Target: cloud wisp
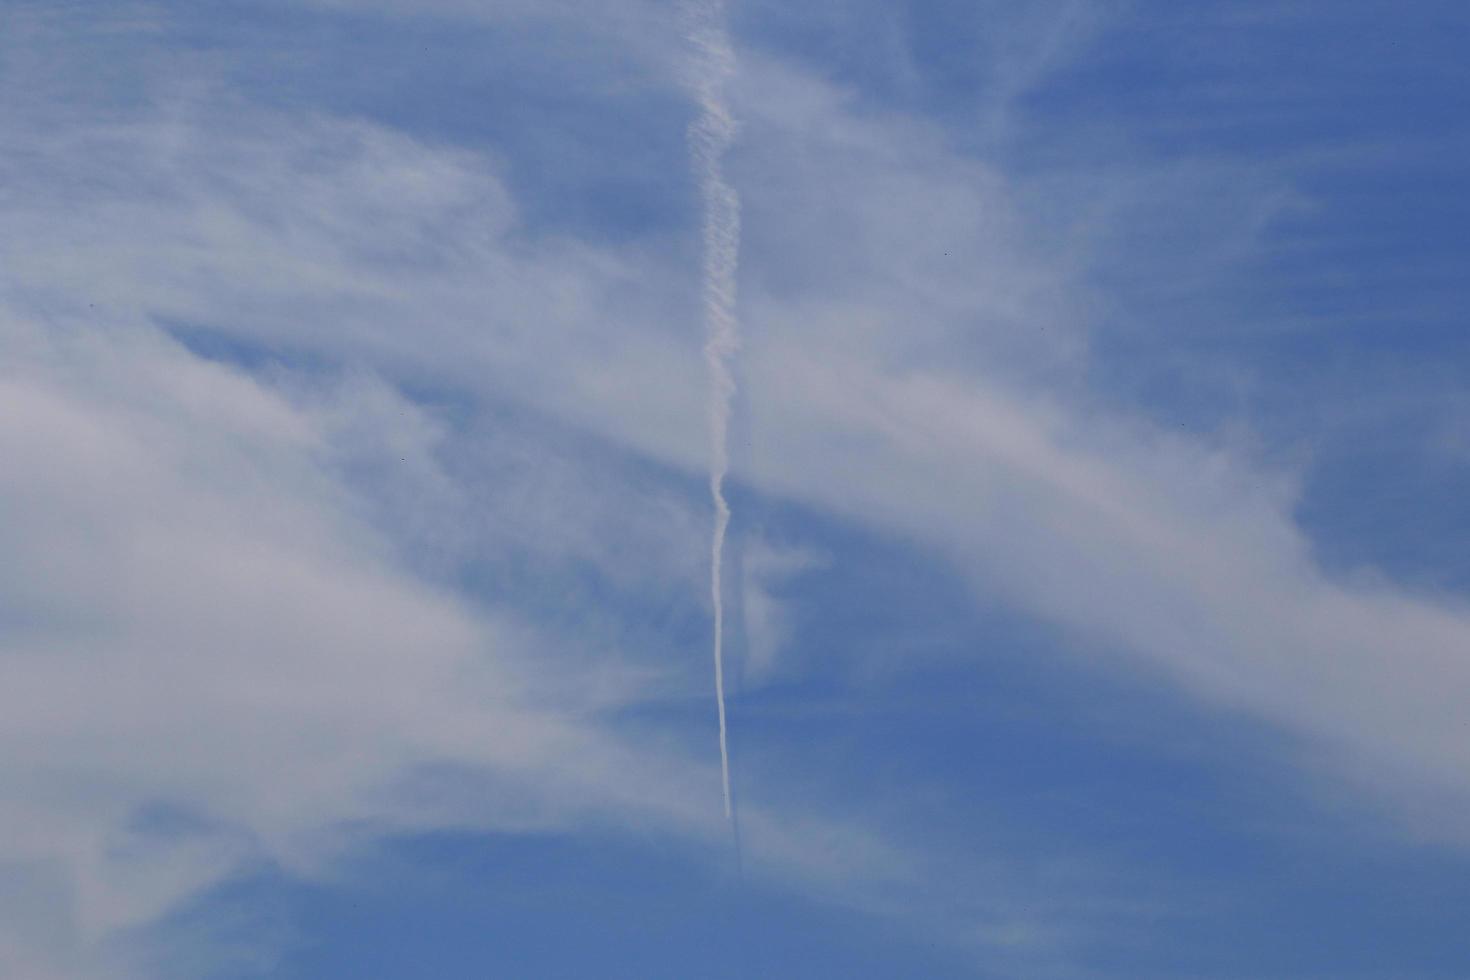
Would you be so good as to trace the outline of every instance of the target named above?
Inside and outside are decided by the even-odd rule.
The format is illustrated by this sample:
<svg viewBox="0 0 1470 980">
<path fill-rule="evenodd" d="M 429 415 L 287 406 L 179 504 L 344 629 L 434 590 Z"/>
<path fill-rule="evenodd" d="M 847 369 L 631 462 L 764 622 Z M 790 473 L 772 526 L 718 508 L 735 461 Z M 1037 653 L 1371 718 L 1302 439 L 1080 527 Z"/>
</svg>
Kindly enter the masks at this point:
<svg viewBox="0 0 1470 980">
<path fill-rule="evenodd" d="M 734 60 L 726 30 L 724 3 L 714 0 L 690 8 L 692 27 L 689 39 L 697 51 L 696 90 L 701 115 L 690 125 L 689 139 L 703 202 L 703 306 L 707 338 L 703 350 L 709 376 L 710 490 L 715 514 L 711 542 L 711 595 L 714 613 L 713 650 L 724 810 L 727 819 L 734 820 L 730 780 L 723 656 L 724 612 L 722 590 L 722 570 L 725 539 L 731 515 L 723 484 L 729 469 L 728 434 L 735 383 L 729 360 L 739 350 L 739 326 L 735 307 L 740 233 L 740 204 L 738 194 L 723 175 L 722 159 L 735 136 L 736 124 L 723 93 L 725 82 L 734 71 Z"/>
</svg>

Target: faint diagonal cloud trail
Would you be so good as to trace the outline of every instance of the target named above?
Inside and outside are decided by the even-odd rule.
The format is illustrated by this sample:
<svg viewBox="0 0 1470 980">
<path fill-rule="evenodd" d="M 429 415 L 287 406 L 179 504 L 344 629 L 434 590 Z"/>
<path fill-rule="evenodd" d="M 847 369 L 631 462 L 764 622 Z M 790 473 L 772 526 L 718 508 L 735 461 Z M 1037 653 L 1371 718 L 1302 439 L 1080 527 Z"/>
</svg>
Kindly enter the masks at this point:
<svg viewBox="0 0 1470 980">
<path fill-rule="evenodd" d="M 722 567 L 725 538 L 731 514 L 723 486 L 729 467 L 728 434 L 735 384 L 730 361 L 741 345 L 735 306 L 740 233 L 740 200 L 723 175 L 723 157 L 734 138 L 737 126 L 725 99 L 724 86 L 736 68 L 726 25 L 724 0 L 700 0 L 687 6 L 689 38 L 694 50 L 693 86 L 701 112 L 688 129 L 689 143 L 703 204 L 703 305 L 706 339 L 703 352 L 709 376 L 710 488 L 715 516 L 711 542 L 711 592 L 714 614 L 713 652 L 725 816 L 733 821 L 724 685 Z"/>
</svg>

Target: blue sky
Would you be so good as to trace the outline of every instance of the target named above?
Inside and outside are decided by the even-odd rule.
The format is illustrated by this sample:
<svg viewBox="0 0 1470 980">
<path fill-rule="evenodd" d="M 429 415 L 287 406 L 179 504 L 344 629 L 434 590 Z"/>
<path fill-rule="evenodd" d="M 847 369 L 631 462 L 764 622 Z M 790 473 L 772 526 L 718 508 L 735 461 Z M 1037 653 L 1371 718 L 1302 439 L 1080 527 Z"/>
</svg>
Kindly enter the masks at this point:
<svg viewBox="0 0 1470 980">
<path fill-rule="evenodd" d="M 740 125 L 722 164 L 741 214 L 726 585 L 730 733 L 741 861 L 722 811 L 711 655 L 709 441 L 699 175 L 686 138 L 710 71 L 677 8 L 646 0 L 286 0 L 0 3 L 0 910 L 0 975 L 21 978 L 652 977 L 1459 978 L 1470 974 L 1470 742 L 1465 739 L 1470 670 L 1470 471 L 1466 99 L 1462 5 L 1298 2 L 731 0 L 722 12 L 735 67 L 716 94 Z"/>
</svg>

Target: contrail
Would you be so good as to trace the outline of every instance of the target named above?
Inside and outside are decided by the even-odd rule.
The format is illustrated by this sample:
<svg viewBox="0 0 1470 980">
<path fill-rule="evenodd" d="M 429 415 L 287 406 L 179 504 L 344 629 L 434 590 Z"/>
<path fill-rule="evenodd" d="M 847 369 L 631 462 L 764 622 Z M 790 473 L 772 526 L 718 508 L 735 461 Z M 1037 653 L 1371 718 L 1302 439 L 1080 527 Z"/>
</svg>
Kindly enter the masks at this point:
<svg viewBox="0 0 1470 980">
<path fill-rule="evenodd" d="M 689 141 L 703 202 L 703 300 L 706 334 L 704 353 L 710 382 L 709 417 L 711 456 L 709 481 L 715 516 L 711 545 L 711 592 L 714 614 L 713 652 L 725 816 L 733 821 L 724 687 L 722 567 L 724 543 L 731 512 L 722 487 L 729 468 L 728 430 L 735 384 L 729 361 L 739 347 L 739 327 L 735 312 L 736 277 L 740 234 L 740 204 L 738 196 L 723 176 L 722 160 L 735 135 L 736 125 L 724 98 L 724 84 L 736 68 L 726 29 L 724 0 L 703 0 L 689 7 L 691 26 L 689 37 L 696 51 L 694 86 L 701 112 L 689 129 Z"/>
</svg>

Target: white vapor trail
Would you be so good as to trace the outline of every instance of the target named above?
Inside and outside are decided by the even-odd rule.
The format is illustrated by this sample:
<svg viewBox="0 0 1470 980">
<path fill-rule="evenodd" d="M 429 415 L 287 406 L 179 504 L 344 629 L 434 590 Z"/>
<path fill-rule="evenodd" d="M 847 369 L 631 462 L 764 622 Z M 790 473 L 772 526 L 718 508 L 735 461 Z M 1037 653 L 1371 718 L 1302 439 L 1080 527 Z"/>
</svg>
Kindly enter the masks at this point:
<svg viewBox="0 0 1470 980">
<path fill-rule="evenodd" d="M 739 347 L 739 326 L 735 311 L 736 279 L 740 233 L 740 204 L 738 196 L 723 176 L 722 160 L 735 135 L 736 125 L 724 98 L 724 84 L 736 68 L 725 24 L 724 0 L 705 0 L 690 7 L 692 26 L 689 37 L 697 54 L 693 83 L 701 112 L 689 128 L 689 141 L 703 201 L 703 303 L 706 333 L 704 352 L 710 382 L 709 411 L 711 454 L 709 483 L 715 514 L 711 545 L 711 591 L 714 613 L 713 650 L 724 806 L 727 819 L 733 820 L 723 672 L 723 628 L 722 567 L 724 544 L 731 513 L 722 487 L 729 468 L 728 431 L 735 384 L 729 361 Z"/>
</svg>

